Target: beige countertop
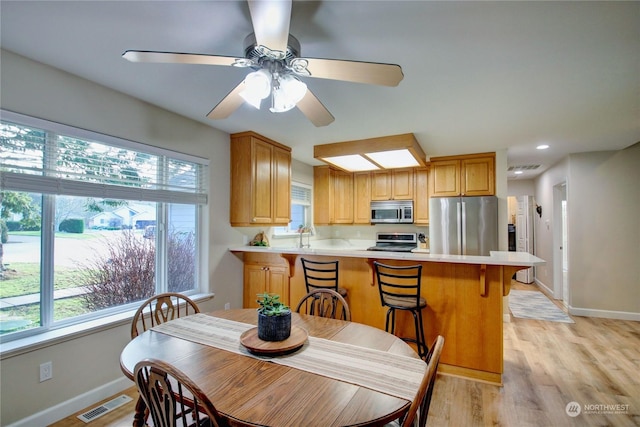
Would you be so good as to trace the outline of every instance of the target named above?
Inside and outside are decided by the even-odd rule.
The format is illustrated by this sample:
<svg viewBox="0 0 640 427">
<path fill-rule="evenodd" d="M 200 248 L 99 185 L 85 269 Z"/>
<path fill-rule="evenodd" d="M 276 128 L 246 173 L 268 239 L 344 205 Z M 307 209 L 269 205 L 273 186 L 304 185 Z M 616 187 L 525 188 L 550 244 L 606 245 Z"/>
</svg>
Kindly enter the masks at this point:
<svg viewBox="0 0 640 427">
<path fill-rule="evenodd" d="M 478 256 L 435 254 L 429 253 L 427 249 L 416 249 L 410 253 L 378 251 L 368 251 L 364 248 L 343 247 L 337 248 L 313 248 L 277 247 L 243 246 L 228 248 L 232 252 L 254 252 L 292 254 L 302 255 L 309 254 L 324 256 L 366 258 L 404 260 L 411 260 L 425 262 L 439 262 L 465 264 L 501 265 L 510 266 L 524 266 L 528 267 L 544 265 L 546 261 L 528 253 L 522 252 L 491 251 L 490 256 Z"/>
</svg>

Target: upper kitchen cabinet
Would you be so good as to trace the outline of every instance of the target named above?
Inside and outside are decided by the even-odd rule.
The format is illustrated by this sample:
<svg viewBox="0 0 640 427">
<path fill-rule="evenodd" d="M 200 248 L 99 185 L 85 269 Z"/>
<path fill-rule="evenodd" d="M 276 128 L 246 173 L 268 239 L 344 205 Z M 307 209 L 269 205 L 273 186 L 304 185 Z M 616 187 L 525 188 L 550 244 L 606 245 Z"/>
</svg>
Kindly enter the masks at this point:
<svg viewBox="0 0 640 427">
<path fill-rule="evenodd" d="M 333 189 L 333 184 L 331 174 L 331 169 L 327 166 L 314 166 L 314 176 L 313 195 L 314 199 L 313 206 L 314 213 L 313 218 L 315 225 L 325 225 L 332 224 L 334 216 L 333 209 L 334 202 Z"/>
<path fill-rule="evenodd" d="M 339 170 L 332 170 L 334 193 L 334 224 L 352 224 L 354 220 L 353 211 L 354 202 L 353 191 L 353 174 Z"/>
<path fill-rule="evenodd" d="M 430 197 L 470 196 L 483 196 L 495 194 L 495 153 L 484 153 L 461 156 L 431 158 L 431 169 L 430 176 L 431 186 Z"/>
<path fill-rule="evenodd" d="M 287 225 L 290 221 L 291 155 L 290 148 L 253 132 L 244 132 L 231 135 L 231 187 L 230 222 L 232 226 L 275 225 Z"/>
<path fill-rule="evenodd" d="M 371 188 L 371 180 L 369 172 L 357 172 L 353 174 L 353 179 L 354 183 L 353 188 L 354 199 L 353 204 L 354 213 L 353 224 L 370 224 L 371 218 L 370 204 Z"/>
<path fill-rule="evenodd" d="M 376 171 L 371 171 L 371 200 L 409 200 L 413 199 L 414 193 L 414 168 L 407 168 L 405 169 L 399 169 Z"/>
<path fill-rule="evenodd" d="M 414 197 L 414 224 L 419 225 L 429 225 L 429 168 L 416 168 L 414 171 L 415 192 Z"/>
<path fill-rule="evenodd" d="M 325 166 L 316 166 L 314 169 L 314 223 L 317 225 L 340 224 L 352 224 L 354 221 L 354 195 L 353 174 Z"/>
</svg>

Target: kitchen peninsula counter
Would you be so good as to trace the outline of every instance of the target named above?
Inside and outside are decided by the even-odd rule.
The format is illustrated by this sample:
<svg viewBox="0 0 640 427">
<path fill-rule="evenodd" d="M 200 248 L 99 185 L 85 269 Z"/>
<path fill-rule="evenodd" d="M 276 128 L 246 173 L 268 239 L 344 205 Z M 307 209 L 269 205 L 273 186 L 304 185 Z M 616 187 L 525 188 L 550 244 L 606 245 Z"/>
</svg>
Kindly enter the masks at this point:
<svg viewBox="0 0 640 427">
<path fill-rule="evenodd" d="M 544 260 L 525 252 L 492 251 L 489 256 L 452 255 L 446 254 L 431 254 L 429 250 L 417 249 L 411 252 L 369 251 L 365 248 L 302 248 L 280 247 L 246 246 L 242 246 L 228 249 L 233 252 L 273 253 L 291 255 L 313 255 L 362 258 L 375 258 L 401 260 L 410 260 L 424 262 L 444 262 L 449 263 L 518 266 L 525 268 L 546 264 Z"/>
<path fill-rule="evenodd" d="M 495 251 L 489 256 L 466 256 L 434 254 L 418 249 L 410 253 L 378 251 L 368 251 L 363 247 L 290 248 L 241 246 L 229 249 L 245 263 L 244 278 L 245 306 L 250 307 L 257 293 L 267 291 L 280 293 L 285 301 L 294 306 L 306 293 L 304 275 L 300 259 L 305 258 L 321 261 L 339 260 L 339 285 L 348 291 L 348 301 L 353 321 L 384 329 L 386 310 L 381 305 L 372 261 L 393 265 L 407 265 L 422 264 L 422 295 L 428 302 L 423 314 L 424 327 L 429 345 L 438 334 L 445 336 L 445 346 L 441 357 L 440 372 L 500 384 L 502 383 L 503 361 L 503 297 L 509 294 L 512 275 L 519 270 L 534 266 L 543 265 L 545 261 L 528 253 Z M 414 336 L 413 319 L 409 313 L 397 313 L 397 336 Z M 267 278 L 270 271 L 276 274 L 271 278 Z"/>
</svg>

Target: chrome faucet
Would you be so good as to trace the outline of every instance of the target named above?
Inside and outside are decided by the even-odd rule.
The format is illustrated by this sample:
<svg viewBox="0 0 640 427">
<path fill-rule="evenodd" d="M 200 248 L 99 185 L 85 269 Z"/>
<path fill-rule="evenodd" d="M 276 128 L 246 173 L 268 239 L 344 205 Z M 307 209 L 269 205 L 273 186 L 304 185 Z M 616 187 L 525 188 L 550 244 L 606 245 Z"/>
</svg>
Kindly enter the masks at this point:
<svg viewBox="0 0 640 427">
<path fill-rule="evenodd" d="M 298 247 L 301 248 L 305 248 L 305 247 L 309 248 L 311 247 L 310 242 L 311 229 L 309 228 L 304 228 L 300 230 L 299 235 L 300 235 L 299 239 L 299 243 Z M 307 230 L 307 244 L 303 244 L 303 238 L 304 230 Z"/>
</svg>

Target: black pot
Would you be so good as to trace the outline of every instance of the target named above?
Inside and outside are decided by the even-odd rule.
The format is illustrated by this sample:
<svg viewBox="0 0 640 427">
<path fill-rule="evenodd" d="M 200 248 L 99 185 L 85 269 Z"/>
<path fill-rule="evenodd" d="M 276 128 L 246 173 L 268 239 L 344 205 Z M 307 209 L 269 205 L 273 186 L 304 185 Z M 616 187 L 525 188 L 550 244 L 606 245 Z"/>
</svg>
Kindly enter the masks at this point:
<svg viewBox="0 0 640 427">
<path fill-rule="evenodd" d="M 288 338 L 291 332 L 291 311 L 286 314 L 275 316 L 268 316 L 258 313 L 258 338 L 265 341 L 282 341 Z"/>
</svg>

